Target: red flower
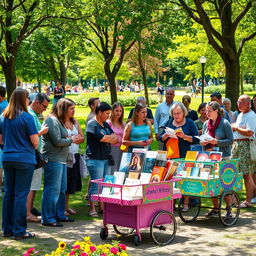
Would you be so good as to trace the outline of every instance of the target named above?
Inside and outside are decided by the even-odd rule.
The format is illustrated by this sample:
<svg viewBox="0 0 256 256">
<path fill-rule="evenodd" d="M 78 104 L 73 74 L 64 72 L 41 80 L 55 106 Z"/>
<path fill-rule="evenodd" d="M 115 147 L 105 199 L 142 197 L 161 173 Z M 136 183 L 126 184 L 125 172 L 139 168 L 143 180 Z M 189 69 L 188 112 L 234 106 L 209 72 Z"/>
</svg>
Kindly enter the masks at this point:
<svg viewBox="0 0 256 256">
<path fill-rule="evenodd" d="M 73 249 L 80 249 L 80 245 L 76 245 L 71 248 Z"/>
<path fill-rule="evenodd" d="M 29 248 L 27 251 L 27 253 L 31 253 L 36 249 L 34 248 Z"/>
<path fill-rule="evenodd" d="M 118 244 L 118 245 L 122 250 L 126 250 L 126 245 L 124 244 Z"/>
<path fill-rule="evenodd" d="M 88 256 L 88 254 L 84 252 L 83 252 L 79 255 L 82 256 Z"/>
<path fill-rule="evenodd" d="M 97 250 L 98 249 L 94 246 L 90 246 L 90 251 L 93 252 Z"/>
<path fill-rule="evenodd" d="M 108 256 L 104 253 L 103 253 L 99 256 Z"/>
<path fill-rule="evenodd" d="M 71 251 L 69 255 L 71 255 L 69 256 L 75 255 L 75 251 Z"/>
<path fill-rule="evenodd" d="M 119 250 L 117 249 L 119 248 L 113 247 L 111 249 L 110 247 L 110 252 L 114 254 L 117 254 Z"/>
</svg>

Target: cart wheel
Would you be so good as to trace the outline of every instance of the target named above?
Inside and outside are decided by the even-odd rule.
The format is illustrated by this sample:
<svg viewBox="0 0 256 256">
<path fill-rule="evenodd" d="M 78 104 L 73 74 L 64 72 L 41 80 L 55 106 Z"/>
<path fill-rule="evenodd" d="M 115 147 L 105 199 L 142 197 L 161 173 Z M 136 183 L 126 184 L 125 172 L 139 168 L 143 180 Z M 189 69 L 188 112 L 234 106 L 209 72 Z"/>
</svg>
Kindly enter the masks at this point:
<svg viewBox="0 0 256 256">
<path fill-rule="evenodd" d="M 139 246 L 141 244 L 141 240 L 137 234 L 134 236 L 134 242 L 135 246 Z"/>
<path fill-rule="evenodd" d="M 219 216 L 221 223 L 225 226 L 231 226 L 235 224 L 239 216 L 240 210 L 240 201 L 238 196 L 236 192 L 232 191 L 227 191 L 223 193 L 220 199 L 219 208 Z"/>
<path fill-rule="evenodd" d="M 170 243 L 174 238 L 176 233 L 177 228 L 177 224 L 176 220 L 174 216 L 171 212 L 167 211 L 162 211 L 155 215 L 155 216 L 152 221 L 150 228 L 150 232 L 152 240 L 157 244 L 160 245 L 166 245 Z"/>
<path fill-rule="evenodd" d="M 126 227 L 119 226 L 113 225 L 113 227 L 116 233 L 120 235 L 128 235 L 133 233 L 134 229 Z"/>
<path fill-rule="evenodd" d="M 103 240 L 105 240 L 108 236 L 108 229 L 106 228 L 101 228 L 100 234 L 100 238 Z"/>
<path fill-rule="evenodd" d="M 183 211 L 184 203 L 184 198 L 182 198 L 179 200 L 178 207 L 178 212 L 179 216 L 183 222 L 188 223 L 192 222 L 196 220 L 199 214 L 201 207 L 201 199 L 198 197 L 191 197 L 189 198 L 188 211 Z"/>
</svg>

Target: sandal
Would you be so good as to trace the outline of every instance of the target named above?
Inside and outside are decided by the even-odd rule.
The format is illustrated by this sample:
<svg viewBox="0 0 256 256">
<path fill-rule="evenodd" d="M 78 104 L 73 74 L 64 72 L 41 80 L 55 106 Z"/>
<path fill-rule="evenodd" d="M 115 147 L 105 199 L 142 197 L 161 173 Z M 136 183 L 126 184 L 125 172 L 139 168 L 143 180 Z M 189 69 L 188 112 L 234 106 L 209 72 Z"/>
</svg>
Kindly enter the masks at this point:
<svg viewBox="0 0 256 256">
<path fill-rule="evenodd" d="M 62 224 L 58 222 L 54 222 L 50 223 L 42 223 L 43 226 L 57 227 L 63 227 L 63 224 Z"/>
<path fill-rule="evenodd" d="M 184 205 L 182 209 L 180 210 L 183 212 L 188 212 L 189 210 L 189 209 L 188 205 Z"/>
<path fill-rule="evenodd" d="M 246 201 L 244 201 L 240 204 L 240 208 L 251 208 L 252 206 L 252 204 Z"/>
<path fill-rule="evenodd" d="M 34 215 L 32 214 L 27 217 L 27 222 L 31 222 L 38 223 L 42 221 L 37 217 Z"/>
<path fill-rule="evenodd" d="M 14 240 L 15 238 L 15 240 L 19 240 L 31 238 L 35 237 L 35 234 L 29 233 L 31 232 L 27 232 L 22 236 L 15 236 Z"/>
<path fill-rule="evenodd" d="M 69 216 L 71 214 L 67 211 L 65 211 L 64 214 L 65 216 Z"/>
<path fill-rule="evenodd" d="M 68 208 L 67 211 L 69 214 L 74 215 L 77 213 L 76 211 L 70 208 Z"/>
<path fill-rule="evenodd" d="M 98 217 L 98 215 L 96 211 L 90 211 L 89 214 L 90 217 Z"/>
<path fill-rule="evenodd" d="M 215 216 L 219 215 L 219 211 L 217 210 L 212 209 L 212 210 L 205 214 L 205 217 L 208 217 Z"/>
</svg>

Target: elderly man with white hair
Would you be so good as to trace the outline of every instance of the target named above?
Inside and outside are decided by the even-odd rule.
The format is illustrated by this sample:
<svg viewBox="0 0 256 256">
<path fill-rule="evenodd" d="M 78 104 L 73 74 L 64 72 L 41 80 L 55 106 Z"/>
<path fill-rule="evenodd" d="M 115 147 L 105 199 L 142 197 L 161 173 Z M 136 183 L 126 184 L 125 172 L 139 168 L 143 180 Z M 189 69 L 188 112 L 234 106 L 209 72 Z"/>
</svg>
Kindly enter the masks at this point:
<svg viewBox="0 0 256 256">
<path fill-rule="evenodd" d="M 153 114 L 151 110 L 151 109 L 147 108 L 147 120 L 148 118 L 153 126 L 154 120 Z M 146 101 L 145 97 L 141 96 L 140 95 L 137 99 L 137 103 L 141 103 L 146 105 Z M 131 109 L 129 114 L 128 117 L 128 122 L 132 120 L 132 118 L 134 111 L 134 109 L 135 108 Z"/>
<path fill-rule="evenodd" d="M 232 158 L 240 158 L 239 167 L 239 171 L 243 173 L 243 175 L 246 191 L 246 199 L 241 203 L 240 208 L 247 208 L 252 207 L 251 201 L 253 194 L 256 190 L 256 186 L 253 180 L 253 175 L 255 171 L 255 162 L 251 161 L 250 148 L 250 140 L 255 139 L 256 125 L 256 115 L 251 109 L 251 101 L 249 95 L 241 95 L 238 99 L 237 103 L 240 113 L 237 118 L 236 123 L 232 124 L 232 129 L 234 133 L 234 141 L 232 149 Z"/>
</svg>

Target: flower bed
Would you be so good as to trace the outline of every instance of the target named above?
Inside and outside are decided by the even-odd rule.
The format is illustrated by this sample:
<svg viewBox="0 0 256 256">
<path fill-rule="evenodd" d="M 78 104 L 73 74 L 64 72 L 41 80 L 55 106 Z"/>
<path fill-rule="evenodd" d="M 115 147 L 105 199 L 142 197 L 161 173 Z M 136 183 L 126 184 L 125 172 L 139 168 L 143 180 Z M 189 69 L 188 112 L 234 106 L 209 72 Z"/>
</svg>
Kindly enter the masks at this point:
<svg viewBox="0 0 256 256">
<path fill-rule="evenodd" d="M 63 241 L 58 244 L 58 246 L 55 251 L 50 252 L 52 253 L 45 254 L 45 256 L 115 256 L 113 255 L 122 256 L 128 256 L 128 254 L 126 250 L 126 245 L 124 244 L 119 243 L 118 241 L 114 241 L 110 244 L 104 244 L 96 245 L 90 241 L 90 237 L 84 237 L 84 241 L 77 241 L 71 246 L 69 246 L 64 242 Z M 22 255 L 25 256 L 34 256 L 32 255 L 42 256 L 42 254 L 34 248 L 30 248 Z"/>
</svg>

